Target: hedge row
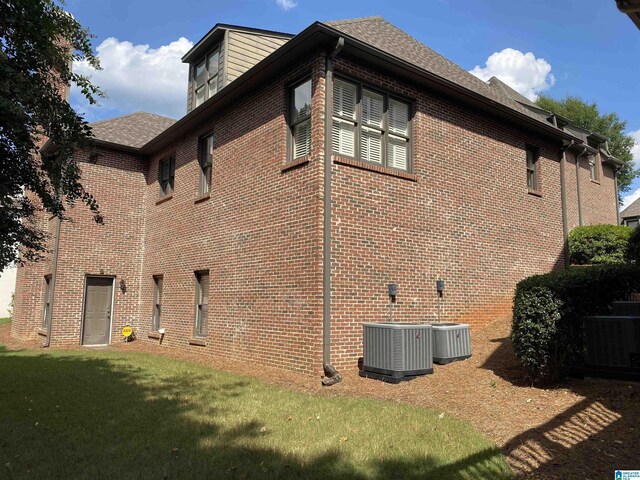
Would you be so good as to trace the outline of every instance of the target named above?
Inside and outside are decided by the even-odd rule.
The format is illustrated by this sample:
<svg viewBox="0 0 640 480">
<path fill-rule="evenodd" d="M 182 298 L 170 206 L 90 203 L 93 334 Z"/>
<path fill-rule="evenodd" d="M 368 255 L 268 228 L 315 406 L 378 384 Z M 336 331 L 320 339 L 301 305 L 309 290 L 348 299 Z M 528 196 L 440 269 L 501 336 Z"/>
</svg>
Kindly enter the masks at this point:
<svg viewBox="0 0 640 480">
<path fill-rule="evenodd" d="M 578 227 L 571 230 L 568 238 L 571 263 L 575 265 L 621 263 L 625 262 L 629 239 L 634 229 L 631 227 L 619 225 L 593 225 Z"/>
<path fill-rule="evenodd" d="M 613 301 L 627 298 L 631 293 L 640 291 L 640 265 L 634 264 L 585 267 L 574 267 L 567 270 L 529 277 L 517 285 L 514 301 L 513 320 L 511 337 L 516 355 L 535 381 L 544 383 L 557 381 L 566 375 L 573 365 L 579 364 L 583 357 L 582 327 L 580 316 L 605 314 L 610 311 L 610 306 Z"/>
</svg>

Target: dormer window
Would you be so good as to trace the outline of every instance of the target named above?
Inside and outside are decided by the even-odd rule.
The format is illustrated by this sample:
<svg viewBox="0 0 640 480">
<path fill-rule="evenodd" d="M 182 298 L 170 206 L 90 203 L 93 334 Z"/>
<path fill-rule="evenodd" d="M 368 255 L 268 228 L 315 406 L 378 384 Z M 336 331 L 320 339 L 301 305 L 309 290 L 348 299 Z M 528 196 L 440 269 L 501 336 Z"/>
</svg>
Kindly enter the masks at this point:
<svg viewBox="0 0 640 480">
<path fill-rule="evenodd" d="M 218 84 L 220 65 L 220 50 L 218 46 L 211 52 L 200 62 L 196 64 L 194 72 L 195 107 L 199 106 L 218 91 Z"/>
</svg>

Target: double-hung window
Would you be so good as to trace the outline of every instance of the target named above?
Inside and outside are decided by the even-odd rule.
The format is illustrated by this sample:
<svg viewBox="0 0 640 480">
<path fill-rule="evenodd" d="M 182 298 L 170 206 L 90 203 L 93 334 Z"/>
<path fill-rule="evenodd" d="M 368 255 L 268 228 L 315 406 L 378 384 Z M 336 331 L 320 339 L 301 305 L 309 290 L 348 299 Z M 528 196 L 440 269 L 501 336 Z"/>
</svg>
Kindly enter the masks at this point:
<svg viewBox="0 0 640 480">
<path fill-rule="evenodd" d="M 194 336 L 199 337 L 206 337 L 207 331 L 208 300 L 209 288 L 209 271 L 201 271 L 195 272 L 196 282 L 195 316 Z"/>
<path fill-rule="evenodd" d="M 539 189 L 538 159 L 538 149 L 532 146 L 526 146 L 526 156 L 527 178 L 527 184 L 529 191 L 537 192 Z"/>
<path fill-rule="evenodd" d="M 200 172 L 199 193 L 200 195 L 204 195 L 210 192 L 211 184 L 211 177 L 213 156 L 214 144 L 214 139 L 213 134 L 205 137 L 201 138 L 200 142 L 199 157 Z"/>
<path fill-rule="evenodd" d="M 289 102 L 290 107 L 289 118 L 291 145 L 291 149 L 289 158 L 294 159 L 300 158 L 310 154 L 311 144 L 311 98 L 312 94 L 311 83 L 311 78 L 291 88 Z"/>
<path fill-rule="evenodd" d="M 200 62 L 195 65 L 194 74 L 194 85 L 195 107 L 199 106 L 206 100 L 214 95 L 218 91 L 220 63 L 220 49 L 218 47 L 210 53 Z"/>
<path fill-rule="evenodd" d="M 153 277 L 154 286 L 153 305 L 152 327 L 152 331 L 158 331 L 160 327 L 161 323 L 161 309 L 162 297 L 163 277 L 160 275 Z"/>
<path fill-rule="evenodd" d="M 44 304 L 42 324 L 42 328 L 47 328 L 49 324 L 51 311 L 51 274 L 44 277 L 45 282 L 44 299 Z"/>
<path fill-rule="evenodd" d="M 158 177 L 160 188 L 160 192 L 161 196 L 167 196 L 173 194 L 174 188 L 175 166 L 175 157 L 170 157 L 160 161 L 158 171 Z"/>
<path fill-rule="evenodd" d="M 333 103 L 332 147 L 334 153 L 358 159 L 370 163 L 399 170 L 408 171 L 410 167 L 410 105 L 385 93 L 375 91 L 359 84 L 336 78 L 334 82 Z"/>
</svg>

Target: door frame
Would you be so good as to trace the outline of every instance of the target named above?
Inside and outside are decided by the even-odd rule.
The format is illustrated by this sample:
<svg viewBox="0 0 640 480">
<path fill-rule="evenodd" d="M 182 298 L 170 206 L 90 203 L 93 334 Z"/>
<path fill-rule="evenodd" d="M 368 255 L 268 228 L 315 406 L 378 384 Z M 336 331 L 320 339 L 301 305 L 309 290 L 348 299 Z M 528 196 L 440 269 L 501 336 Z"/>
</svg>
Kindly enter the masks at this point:
<svg viewBox="0 0 640 480">
<path fill-rule="evenodd" d="M 83 298 L 82 305 L 81 324 L 80 337 L 79 341 L 81 346 L 90 348 L 93 347 L 100 347 L 110 345 L 112 341 L 112 334 L 115 293 L 115 281 L 116 277 L 111 275 L 101 275 L 85 274 L 84 279 Z M 111 313 L 109 319 L 109 339 L 107 344 L 85 345 L 83 342 L 84 329 L 85 325 L 86 305 L 88 278 L 109 278 L 112 280 L 111 309 Z"/>
</svg>

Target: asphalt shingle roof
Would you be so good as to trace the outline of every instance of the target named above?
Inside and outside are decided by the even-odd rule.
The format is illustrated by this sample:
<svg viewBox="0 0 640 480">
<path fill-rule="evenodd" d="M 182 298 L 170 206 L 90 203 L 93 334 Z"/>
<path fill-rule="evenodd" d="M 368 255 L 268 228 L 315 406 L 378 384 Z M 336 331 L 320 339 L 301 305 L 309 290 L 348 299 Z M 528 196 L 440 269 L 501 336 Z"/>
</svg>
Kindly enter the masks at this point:
<svg viewBox="0 0 640 480">
<path fill-rule="evenodd" d="M 621 213 L 621 218 L 640 216 L 640 198 L 631 203 L 627 208 L 625 208 Z"/>
<path fill-rule="evenodd" d="M 433 73 L 449 81 L 467 89 L 474 91 L 492 100 L 546 124 L 550 125 L 545 116 L 531 108 L 532 102 L 513 91 L 519 98 L 506 91 L 504 87 L 511 89 L 498 80 L 501 84 L 492 85 L 481 80 L 439 54 L 405 32 L 390 23 L 379 16 L 324 22 L 328 26 L 425 70 Z"/>
<path fill-rule="evenodd" d="M 159 115 L 145 112 L 137 112 L 101 121 L 95 122 L 90 124 L 93 134 L 96 139 L 116 144 L 137 148 L 141 147 L 161 133 L 176 122 L 176 120 Z"/>
</svg>

